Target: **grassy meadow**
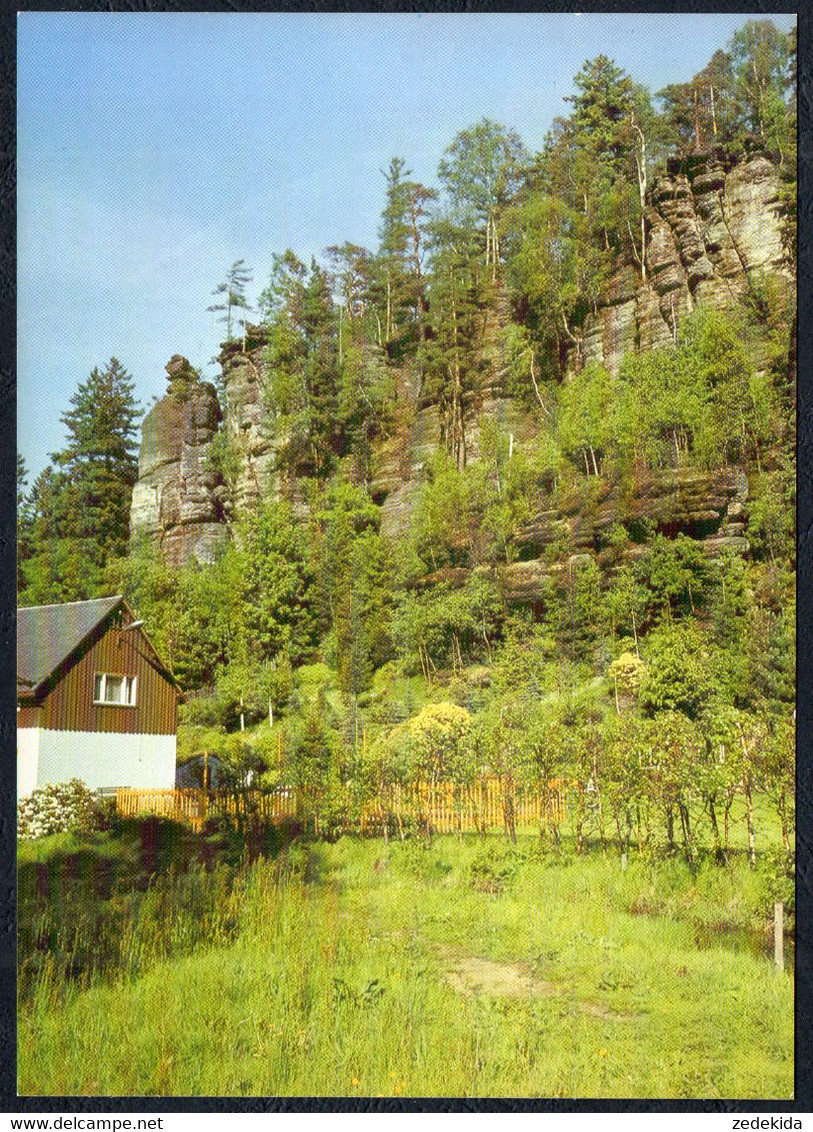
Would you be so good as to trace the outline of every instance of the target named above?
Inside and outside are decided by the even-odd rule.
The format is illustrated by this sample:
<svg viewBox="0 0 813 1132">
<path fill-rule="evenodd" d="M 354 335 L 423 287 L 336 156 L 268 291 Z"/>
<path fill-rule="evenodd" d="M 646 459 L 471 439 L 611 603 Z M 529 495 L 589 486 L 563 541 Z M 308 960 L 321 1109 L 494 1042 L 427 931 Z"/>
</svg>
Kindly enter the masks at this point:
<svg viewBox="0 0 813 1132">
<path fill-rule="evenodd" d="M 135 840 L 126 879 L 107 878 L 91 926 L 70 919 L 70 886 L 86 900 L 100 873 L 91 863 L 125 852 L 113 835 L 90 835 L 71 844 L 52 839 L 22 847 L 21 929 L 30 930 L 19 956 L 22 966 L 50 939 L 42 960 L 21 983 L 19 1023 L 19 1092 L 28 1095 L 166 1095 L 402 1097 L 791 1097 L 793 1088 L 793 978 L 776 973 L 770 955 L 771 864 L 764 856 L 752 871 L 743 852 L 733 852 L 724 867 L 705 856 L 691 868 L 682 858 L 648 859 L 632 854 L 625 870 L 615 849 L 576 855 L 568 835 L 556 853 L 527 832 L 513 845 L 499 835 L 397 840 L 343 838 L 334 843 L 293 841 L 271 857 L 187 861 L 184 869 L 152 859 L 148 877 Z M 83 951 L 83 977 L 65 978 L 65 958 Z M 106 932 L 115 935 L 118 952 L 93 953 Z M 174 857 L 194 838 L 175 829 Z M 54 898 L 69 912 L 46 926 Z M 159 841 L 170 837 L 171 823 L 159 823 Z M 64 864 L 84 853 L 85 867 Z M 50 852 L 52 890 L 45 894 Z"/>
</svg>

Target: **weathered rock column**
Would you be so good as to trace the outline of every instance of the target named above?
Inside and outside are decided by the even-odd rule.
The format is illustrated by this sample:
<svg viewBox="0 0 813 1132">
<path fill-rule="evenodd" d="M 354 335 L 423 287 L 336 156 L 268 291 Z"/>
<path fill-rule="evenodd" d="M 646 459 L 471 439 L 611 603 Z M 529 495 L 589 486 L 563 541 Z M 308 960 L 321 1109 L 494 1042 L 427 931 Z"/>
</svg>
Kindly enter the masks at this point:
<svg viewBox="0 0 813 1132">
<path fill-rule="evenodd" d="M 181 565 L 193 559 L 203 563 L 212 562 L 217 547 L 225 537 L 225 526 L 217 496 L 219 474 L 212 458 L 212 444 L 221 416 L 216 391 L 209 382 L 201 382 L 186 358 L 175 354 L 166 367 L 169 378 L 169 391 L 147 414 L 142 425 L 142 440 L 139 457 L 139 476 L 132 495 L 130 526 L 133 541 L 145 537 L 151 540 L 169 564 Z"/>
</svg>

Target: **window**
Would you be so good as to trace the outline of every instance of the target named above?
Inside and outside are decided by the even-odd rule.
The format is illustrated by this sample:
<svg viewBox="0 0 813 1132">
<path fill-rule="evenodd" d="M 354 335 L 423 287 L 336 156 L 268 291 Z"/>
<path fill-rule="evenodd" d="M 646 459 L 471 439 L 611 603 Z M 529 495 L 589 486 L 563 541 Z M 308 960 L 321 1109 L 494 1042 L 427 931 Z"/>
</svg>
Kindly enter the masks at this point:
<svg viewBox="0 0 813 1132">
<path fill-rule="evenodd" d="M 94 685 L 94 703 L 129 706 L 135 706 L 136 700 L 136 688 L 137 678 L 119 675 L 100 673 L 96 673 Z"/>
</svg>

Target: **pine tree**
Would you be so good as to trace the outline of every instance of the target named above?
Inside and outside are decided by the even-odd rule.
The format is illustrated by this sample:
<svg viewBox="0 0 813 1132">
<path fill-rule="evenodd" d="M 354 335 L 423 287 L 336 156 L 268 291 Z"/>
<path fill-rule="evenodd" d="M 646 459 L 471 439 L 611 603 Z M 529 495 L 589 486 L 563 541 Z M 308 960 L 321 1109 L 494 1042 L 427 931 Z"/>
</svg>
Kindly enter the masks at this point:
<svg viewBox="0 0 813 1132">
<path fill-rule="evenodd" d="M 426 227 L 430 203 L 437 198 L 437 192 L 411 179 L 412 175 L 401 158 L 393 158 L 387 173 L 386 203 L 382 215 L 378 261 L 381 276 L 379 304 L 382 310 L 384 331 L 383 340 L 388 347 L 394 338 L 407 339 L 411 330 L 414 341 L 425 341 L 427 306 L 423 273 Z"/>
<path fill-rule="evenodd" d="M 429 294 L 431 312 L 430 333 L 421 352 L 421 362 L 425 377 L 422 393 L 438 401 L 442 417 L 442 430 L 447 450 L 459 467 L 465 466 L 467 457 L 465 423 L 486 364 L 482 348 L 486 308 L 492 292 L 488 277 L 484 275 L 475 244 L 466 240 L 466 233 L 448 216 L 442 216 L 432 225 L 433 255 Z"/>
<path fill-rule="evenodd" d="M 399 331 L 404 311 L 409 305 L 411 297 L 411 285 L 409 265 L 409 247 L 410 241 L 408 183 L 404 178 L 409 176 L 403 159 L 394 156 L 385 175 L 387 183 L 385 207 L 383 211 L 380 232 L 379 262 L 381 273 L 381 305 L 383 309 L 383 342 L 388 343 Z"/>
<path fill-rule="evenodd" d="M 130 499 L 138 472 L 136 433 L 141 410 L 134 396 L 132 377 L 114 356 L 103 371 L 95 367 L 87 382 L 81 383 L 70 401 L 71 408 L 60 418 L 67 429 L 68 446 L 54 458 L 68 478 L 75 509 L 70 521 L 78 536 L 96 545 L 104 556 L 125 553 L 128 544 Z"/>
<path fill-rule="evenodd" d="M 37 479 L 31 492 L 31 554 L 22 565 L 25 600 L 36 602 L 82 599 L 93 596 L 104 584 L 104 568 L 109 559 L 126 553 L 129 535 L 129 513 L 132 490 L 137 478 L 136 426 L 140 413 L 130 375 L 115 357 L 103 371 L 95 368 L 70 399 L 70 407 L 61 418 L 67 430 L 67 446 L 52 456 L 53 463 Z"/>
<path fill-rule="evenodd" d="M 217 301 L 206 309 L 210 312 L 222 312 L 219 321 L 226 325 L 226 340 L 231 342 L 236 310 L 243 310 L 243 329 L 245 333 L 245 316 L 251 310 L 246 294 L 246 287 L 252 278 L 251 271 L 246 267 L 244 259 L 238 259 L 232 265 L 227 274 L 226 280 L 219 284 L 212 293 Z"/>
<path fill-rule="evenodd" d="M 337 441 L 337 391 L 335 378 L 337 358 L 336 322 L 328 273 L 312 258 L 310 272 L 303 294 L 303 326 L 306 350 L 304 373 L 307 396 L 307 422 L 308 463 L 316 475 L 326 474 L 332 463 Z"/>
</svg>

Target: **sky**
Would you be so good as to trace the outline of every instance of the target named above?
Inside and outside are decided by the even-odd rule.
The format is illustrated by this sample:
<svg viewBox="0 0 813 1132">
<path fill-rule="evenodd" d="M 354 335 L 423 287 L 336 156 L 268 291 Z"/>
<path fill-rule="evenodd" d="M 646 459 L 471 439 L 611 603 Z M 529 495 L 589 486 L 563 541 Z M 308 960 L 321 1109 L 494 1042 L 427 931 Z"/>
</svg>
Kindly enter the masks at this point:
<svg viewBox="0 0 813 1132">
<path fill-rule="evenodd" d="M 80 382 L 114 355 L 128 368 L 144 410 L 166 391 L 165 363 L 180 352 L 213 379 L 212 359 L 225 333 L 208 307 L 231 264 L 241 257 L 253 271 L 250 299 L 268 282 L 272 255 L 290 247 L 304 260 L 345 239 L 374 249 L 384 198 L 384 172 L 392 156 L 404 157 L 415 178 L 432 185 L 444 150 L 458 131 L 486 116 L 516 129 L 531 152 L 538 150 L 585 60 L 605 53 L 652 90 L 693 76 L 750 16 L 727 14 L 512 14 L 106 13 L 28 12 L 18 13 L 18 446 L 28 465 L 30 482 L 65 441 L 61 416 Z M 773 14 L 776 25 L 789 30 L 796 16 Z"/>
</svg>

